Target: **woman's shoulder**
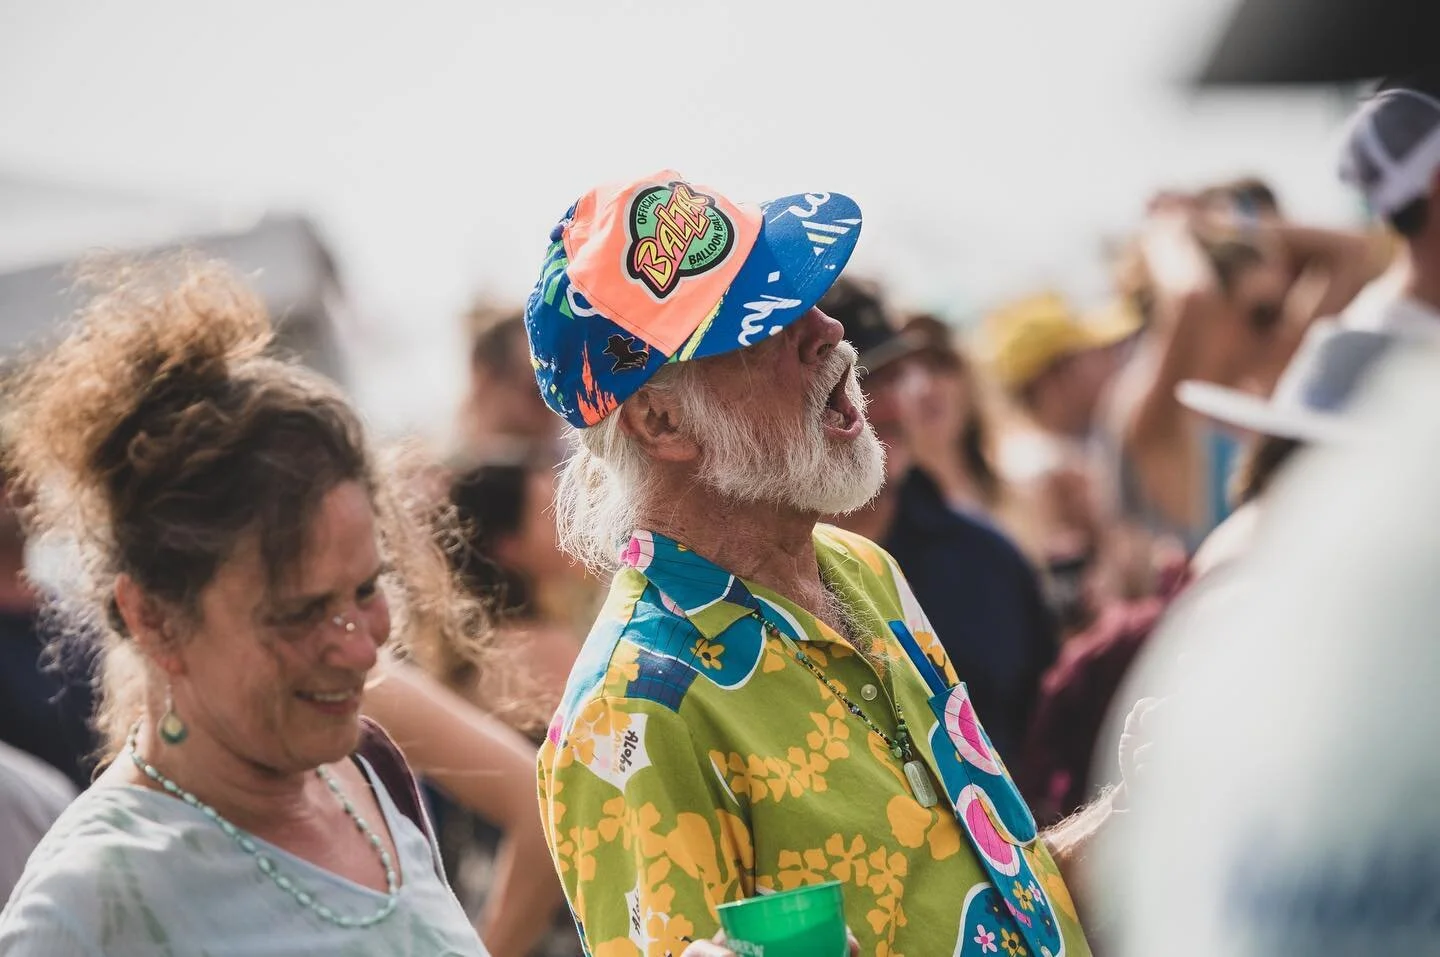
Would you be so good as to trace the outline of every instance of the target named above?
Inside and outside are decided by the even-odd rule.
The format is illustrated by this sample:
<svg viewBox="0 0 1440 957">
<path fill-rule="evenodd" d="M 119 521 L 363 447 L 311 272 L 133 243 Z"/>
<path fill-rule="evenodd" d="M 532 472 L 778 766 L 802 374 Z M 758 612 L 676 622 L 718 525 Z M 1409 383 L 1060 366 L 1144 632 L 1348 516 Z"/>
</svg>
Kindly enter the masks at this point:
<svg viewBox="0 0 1440 957">
<path fill-rule="evenodd" d="M 103 778 L 76 797 L 57 823 L 57 828 L 63 823 L 66 827 L 78 829 L 107 829 L 123 834 L 146 828 L 172 828 L 176 825 L 174 810 L 183 809 L 184 805 L 176 799 L 149 788 L 123 783 L 109 783 Z"/>
<path fill-rule="evenodd" d="M 40 876 L 48 880 L 64 880 L 71 876 L 87 877 L 95 874 L 102 863 L 121 854 L 127 856 L 165 856 L 184 839 L 185 828 L 166 813 L 165 803 L 179 803 L 165 797 L 136 787 L 96 785 L 82 793 L 61 814 L 36 848 L 21 883 L 21 888 Z"/>
<path fill-rule="evenodd" d="M 96 942 L 107 889 L 143 873 L 170 870 L 177 858 L 176 845 L 185 840 L 185 828 L 167 821 L 162 796 L 136 788 L 97 785 L 83 793 L 65 809 L 35 849 L 0 918 L 0 955 L 9 953 L 8 944 L 51 942 L 56 953 L 83 953 L 98 946 Z"/>
</svg>

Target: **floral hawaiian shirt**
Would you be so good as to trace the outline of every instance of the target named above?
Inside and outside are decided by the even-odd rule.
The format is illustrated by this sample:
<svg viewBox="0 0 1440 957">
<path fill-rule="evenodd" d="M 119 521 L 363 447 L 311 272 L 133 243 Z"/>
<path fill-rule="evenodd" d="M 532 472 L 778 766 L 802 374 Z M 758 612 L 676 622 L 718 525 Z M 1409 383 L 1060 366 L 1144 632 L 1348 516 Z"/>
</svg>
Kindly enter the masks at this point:
<svg viewBox="0 0 1440 957">
<path fill-rule="evenodd" d="M 634 533 L 539 755 L 539 790 L 548 841 L 587 952 L 595 956 L 680 954 L 690 940 L 715 934 L 717 904 L 827 880 L 841 880 L 847 919 L 865 954 L 1087 957 L 1089 951 L 1064 882 L 977 719 L 921 609 L 889 554 L 861 537 L 820 525 L 814 537 L 821 575 L 846 608 L 865 655 L 811 614 L 766 588 L 741 580 L 675 542 L 645 530 Z M 886 742 L 795 656 L 800 649 L 841 693 L 892 739 L 897 735 L 896 702 L 940 798 L 938 806 L 922 807 Z"/>
</svg>

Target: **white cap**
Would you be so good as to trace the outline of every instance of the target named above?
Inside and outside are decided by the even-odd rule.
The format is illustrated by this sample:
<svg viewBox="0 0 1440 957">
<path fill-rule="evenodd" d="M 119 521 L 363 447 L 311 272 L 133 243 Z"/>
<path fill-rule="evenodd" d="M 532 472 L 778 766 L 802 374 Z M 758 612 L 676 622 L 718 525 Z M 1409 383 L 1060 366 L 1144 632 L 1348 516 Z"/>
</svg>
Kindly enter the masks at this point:
<svg viewBox="0 0 1440 957">
<path fill-rule="evenodd" d="M 1415 200 L 1428 195 L 1435 172 L 1440 166 L 1440 100 L 1430 93 L 1404 85 L 1382 89 L 1362 105 L 1347 126 L 1340 166 L 1341 179 L 1360 190 L 1376 213 L 1390 217 Z"/>
<path fill-rule="evenodd" d="M 1342 440 L 1352 426 L 1342 414 L 1355 392 L 1395 339 L 1385 332 L 1347 328 L 1329 320 L 1312 325 L 1269 398 L 1210 383 L 1191 381 L 1181 382 L 1175 391 L 1179 401 L 1187 407 L 1218 422 L 1260 434 L 1311 442 Z"/>
</svg>

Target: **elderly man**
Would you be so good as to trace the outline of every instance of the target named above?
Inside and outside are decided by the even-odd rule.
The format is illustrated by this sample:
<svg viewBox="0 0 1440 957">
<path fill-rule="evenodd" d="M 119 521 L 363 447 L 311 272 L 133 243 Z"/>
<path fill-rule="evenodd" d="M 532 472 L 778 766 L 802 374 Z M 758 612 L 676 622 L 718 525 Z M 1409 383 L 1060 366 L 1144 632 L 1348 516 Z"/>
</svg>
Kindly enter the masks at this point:
<svg viewBox="0 0 1440 957">
<path fill-rule="evenodd" d="M 715 932 L 717 904 L 831 879 L 842 882 L 846 916 L 865 954 L 1089 954 L 1062 872 L 1110 809 L 1098 805 L 1057 833 L 1038 833 L 901 572 L 885 552 L 863 538 L 816 523 L 819 516 L 857 509 L 875 496 L 883 476 L 883 450 L 866 420 L 851 347 L 837 322 L 813 307 L 846 264 L 862 224 L 857 204 L 836 193 L 808 193 L 750 207 L 666 172 L 590 191 L 555 226 L 541 277 L 527 305 L 527 328 L 541 394 L 577 431 L 556 504 L 562 544 L 582 561 L 614 571 L 610 597 L 586 643 L 540 755 L 538 784 L 553 856 L 590 954 L 672 954 Z"/>
</svg>

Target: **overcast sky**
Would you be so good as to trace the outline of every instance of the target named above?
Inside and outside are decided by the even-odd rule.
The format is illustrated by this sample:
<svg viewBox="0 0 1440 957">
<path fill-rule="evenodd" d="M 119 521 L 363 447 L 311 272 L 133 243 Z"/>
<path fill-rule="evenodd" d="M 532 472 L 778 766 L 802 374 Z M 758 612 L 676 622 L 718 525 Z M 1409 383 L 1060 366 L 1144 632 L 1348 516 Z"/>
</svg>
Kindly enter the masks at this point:
<svg viewBox="0 0 1440 957">
<path fill-rule="evenodd" d="M 404 5 L 287 0 L 280 2 L 0 0 L 0 172 L 148 193 L 206 207 L 273 207 L 312 213 L 335 246 L 364 322 L 355 346 L 356 392 L 376 425 L 444 433 L 462 372 L 454 314 L 474 291 L 521 297 L 533 281 L 548 229 L 574 198 L 592 183 L 670 167 L 743 200 L 817 189 L 849 193 L 867 213 L 855 268 L 883 278 L 909 304 L 946 308 L 957 321 L 1037 283 L 1057 284 L 1087 302 L 1104 293 L 1099 243 L 1130 225 L 1153 188 L 1254 171 L 1272 177 L 1297 212 L 1331 223 L 1353 217 L 1357 205 L 1334 181 L 1334 138 L 1345 104 L 1338 94 L 1196 99 L 1173 82 L 1192 68 L 1230 9 L 1226 0 L 1010 0 L 1006 3 L 824 0 L 729 0 L 711 3 L 607 0 L 412 1 Z"/>
</svg>

